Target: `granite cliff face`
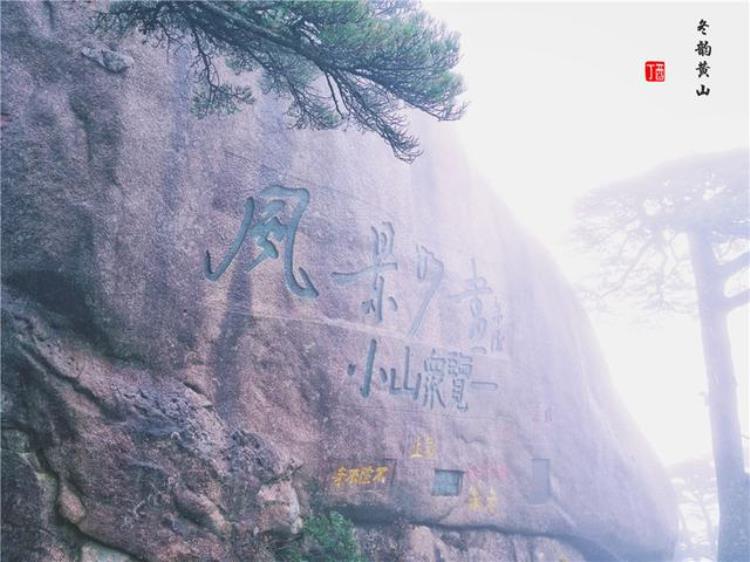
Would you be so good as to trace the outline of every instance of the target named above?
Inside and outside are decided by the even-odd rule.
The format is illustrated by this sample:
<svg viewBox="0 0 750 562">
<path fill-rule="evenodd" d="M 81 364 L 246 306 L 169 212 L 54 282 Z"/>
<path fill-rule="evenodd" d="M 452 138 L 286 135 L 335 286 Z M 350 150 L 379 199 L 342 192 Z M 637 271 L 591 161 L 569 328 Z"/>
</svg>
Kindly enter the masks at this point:
<svg viewBox="0 0 750 562">
<path fill-rule="evenodd" d="M 232 117 L 197 120 L 189 112 L 188 54 L 165 55 L 133 40 L 110 46 L 93 43 L 85 25 L 89 8 L 77 3 L 4 3 L 2 9 L 3 560 L 61 560 L 271 560 L 267 539 L 293 535 L 312 508 L 334 507 L 352 519 L 364 549 L 372 560 L 459 561 L 662 560 L 670 555 L 677 527 L 668 482 L 615 398 L 584 313 L 549 259 L 519 228 L 486 186 L 476 185 L 444 127 L 416 121 L 426 152 L 412 167 L 396 161 L 379 139 L 352 131 L 302 132 L 287 129 L 281 103 L 262 95 L 254 107 Z"/>
</svg>

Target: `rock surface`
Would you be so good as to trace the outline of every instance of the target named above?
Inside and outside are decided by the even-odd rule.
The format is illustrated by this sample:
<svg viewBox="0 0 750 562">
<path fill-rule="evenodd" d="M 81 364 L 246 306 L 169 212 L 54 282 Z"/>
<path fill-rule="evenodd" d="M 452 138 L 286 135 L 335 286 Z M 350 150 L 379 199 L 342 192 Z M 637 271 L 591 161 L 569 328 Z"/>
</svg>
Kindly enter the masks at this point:
<svg viewBox="0 0 750 562">
<path fill-rule="evenodd" d="M 81 54 L 90 59 L 96 62 L 101 66 L 111 72 L 119 73 L 124 71 L 134 63 L 133 58 L 129 56 L 112 50 L 100 44 L 93 43 L 85 45 L 81 50 Z"/>
<path fill-rule="evenodd" d="M 587 321 L 572 292 L 542 250 L 522 232 L 489 188 L 475 181 L 445 127 L 415 119 L 426 152 L 412 167 L 397 162 L 379 139 L 351 131 L 310 132 L 287 129 L 283 102 L 261 96 L 254 107 L 231 117 L 198 120 L 189 113 L 188 53 L 156 51 L 134 39 L 106 47 L 132 66 L 114 74 L 80 54 L 90 42 L 85 4 L 5 2 L 2 8 L 3 561 L 41 560 L 271 560 L 268 538 L 292 535 L 314 506 L 335 507 L 355 522 L 359 539 L 372 560 L 461 561 L 663 560 L 671 556 L 677 518 L 666 478 L 614 395 Z"/>
</svg>

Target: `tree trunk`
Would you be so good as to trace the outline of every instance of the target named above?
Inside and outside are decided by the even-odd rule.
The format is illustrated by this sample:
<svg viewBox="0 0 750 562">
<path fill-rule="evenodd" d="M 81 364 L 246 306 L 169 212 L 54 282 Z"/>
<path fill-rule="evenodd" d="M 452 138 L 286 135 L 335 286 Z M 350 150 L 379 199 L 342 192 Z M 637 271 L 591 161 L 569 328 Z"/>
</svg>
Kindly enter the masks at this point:
<svg viewBox="0 0 750 562">
<path fill-rule="evenodd" d="M 697 288 L 703 348 L 708 381 L 708 398 L 719 507 L 718 562 L 750 562 L 750 480 L 745 472 L 737 398 L 737 384 L 734 374 L 727 325 L 727 310 L 723 291 L 724 279 L 720 273 L 710 241 L 697 232 L 689 236 L 691 260 Z"/>
</svg>

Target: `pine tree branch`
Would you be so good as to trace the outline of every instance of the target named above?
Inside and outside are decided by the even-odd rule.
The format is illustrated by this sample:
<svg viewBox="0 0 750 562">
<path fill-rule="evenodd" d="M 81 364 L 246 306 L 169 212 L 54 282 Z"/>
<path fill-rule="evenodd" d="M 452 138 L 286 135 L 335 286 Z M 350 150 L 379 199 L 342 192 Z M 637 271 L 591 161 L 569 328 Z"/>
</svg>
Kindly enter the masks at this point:
<svg viewBox="0 0 750 562">
<path fill-rule="evenodd" d="M 750 288 L 742 291 L 724 299 L 724 308 L 728 311 L 730 311 L 747 304 L 750 303 Z"/>
<path fill-rule="evenodd" d="M 101 31 L 111 27 L 123 33 L 136 30 L 156 39 L 158 46 L 163 38 L 195 48 L 195 78 L 202 91 L 194 95 L 194 107 L 200 114 L 237 111 L 239 104 L 253 102 L 250 88 L 223 81 L 215 63 L 217 58 L 225 58 L 230 68 L 239 74 L 261 68 L 265 81 L 263 88 L 291 99 L 288 114 L 296 119 L 295 128 L 333 129 L 348 121 L 377 134 L 388 143 L 397 158 L 411 163 L 420 152 L 417 139 L 409 134 L 404 106 L 419 110 L 439 120 L 453 120 L 462 117 L 466 105 L 456 100 L 463 90 L 461 79 L 453 70 L 459 59 L 458 36 L 448 32 L 415 4 L 377 0 L 335 3 L 323 2 L 304 3 L 275 1 L 263 4 L 246 1 L 197 0 L 185 1 L 161 0 L 154 2 L 123 1 L 99 19 Z M 322 89 L 316 86 L 318 76 L 323 80 Z"/>
<path fill-rule="evenodd" d="M 730 277 L 750 266 L 750 251 L 747 251 L 719 266 L 719 272 L 725 279 Z"/>
<path fill-rule="evenodd" d="M 649 249 L 653 246 L 654 242 L 652 240 L 644 243 L 623 273 L 618 280 L 611 284 L 608 289 L 602 292 L 602 297 L 606 296 L 612 293 L 619 291 L 626 283 L 631 274 L 641 262 L 643 257 Z"/>
</svg>

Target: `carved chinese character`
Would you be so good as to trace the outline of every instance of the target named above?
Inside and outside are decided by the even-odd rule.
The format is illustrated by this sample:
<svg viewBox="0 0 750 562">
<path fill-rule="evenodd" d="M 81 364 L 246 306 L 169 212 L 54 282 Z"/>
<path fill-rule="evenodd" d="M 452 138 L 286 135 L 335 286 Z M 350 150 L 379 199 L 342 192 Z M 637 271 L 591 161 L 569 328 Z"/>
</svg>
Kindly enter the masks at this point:
<svg viewBox="0 0 750 562">
<path fill-rule="evenodd" d="M 444 264 L 423 246 L 418 246 L 417 251 L 417 277 L 420 283 L 427 283 L 428 287 L 421 302 L 408 333 L 412 336 L 416 335 L 422 324 L 426 311 L 440 284 L 444 273 Z"/>
<path fill-rule="evenodd" d="M 465 400 L 465 395 L 466 381 L 470 378 L 472 370 L 472 358 L 459 352 L 452 352 L 448 354 L 447 365 L 447 373 L 452 379 L 452 388 L 451 397 L 456 406 L 459 411 L 464 411 L 468 410 L 468 405 Z"/>
<path fill-rule="evenodd" d="M 362 396 L 366 398 L 369 396 L 371 389 L 374 361 L 377 348 L 377 342 L 375 339 L 371 339 L 369 344 L 365 362 L 363 383 L 360 387 L 360 392 Z M 348 376 L 354 376 L 357 368 L 356 364 L 350 363 L 347 369 Z"/>
<path fill-rule="evenodd" d="M 437 449 L 435 440 L 430 436 L 417 436 L 409 458 L 417 458 L 434 459 L 436 456 Z"/>
<path fill-rule="evenodd" d="M 475 486 L 471 486 L 469 490 L 468 504 L 470 509 L 473 511 L 479 511 L 482 507 L 480 495 L 478 491 Z"/>
<path fill-rule="evenodd" d="M 372 479 L 372 484 L 382 483 L 386 483 L 387 475 L 389 471 L 389 466 L 378 466 L 375 471 L 375 474 Z"/>
<path fill-rule="evenodd" d="M 353 485 L 357 485 L 360 484 L 360 468 L 353 468 L 349 469 L 349 474 L 348 483 Z"/>
<path fill-rule="evenodd" d="M 339 467 L 332 479 L 334 484 L 337 488 L 342 486 L 348 479 L 348 472 L 347 468 L 343 467 Z"/>
<path fill-rule="evenodd" d="M 287 288 L 299 297 L 317 298 L 318 293 L 306 271 L 300 267 L 298 271 L 301 281 L 295 276 L 294 263 L 294 245 L 297 229 L 302 215 L 309 201 L 309 192 L 302 188 L 297 189 L 274 185 L 266 188 L 259 195 L 269 201 L 255 217 L 256 204 L 252 196 L 246 200 L 244 215 L 239 231 L 229 249 L 215 270 L 212 268 L 210 251 L 206 251 L 204 263 L 204 274 L 210 281 L 216 281 L 222 276 L 234 259 L 248 236 L 253 239 L 260 253 L 254 257 L 248 267 L 249 272 L 267 259 L 277 259 L 280 254 L 276 244 L 284 243 L 284 277 Z M 290 208 L 287 223 L 283 222 L 283 212 Z M 289 199 L 297 203 L 289 205 Z"/>
<path fill-rule="evenodd" d="M 431 436 L 426 436 L 424 442 L 424 454 L 425 458 L 429 459 L 433 459 L 436 457 L 437 449 L 435 440 Z"/>
<path fill-rule="evenodd" d="M 430 409 L 434 408 L 436 401 L 445 409 L 445 403 L 440 392 L 440 388 L 445 376 L 445 358 L 438 356 L 433 348 L 431 355 L 424 360 L 424 375 L 423 398 L 422 402 L 423 406 L 429 405 Z"/>
<path fill-rule="evenodd" d="M 362 309 L 365 315 L 373 313 L 376 323 L 383 323 L 385 272 L 398 269 L 398 265 L 393 256 L 393 245 L 395 232 L 391 222 L 384 222 L 381 230 L 371 227 L 373 240 L 371 259 L 372 264 L 358 271 L 344 273 L 335 271 L 331 274 L 336 284 L 341 285 L 349 285 L 363 278 L 371 278 L 371 284 L 370 297 L 362 302 Z M 389 296 L 385 300 L 394 311 L 399 308 L 395 297 Z"/>
<path fill-rule="evenodd" d="M 484 317 L 482 295 L 486 295 L 492 293 L 492 289 L 488 286 L 487 280 L 477 274 L 476 260 L 472 257 L 472 277 L 465 281 L 465 290 L 458 294 L 452 296 L 453 299 L 461 301 L 468 300 L 472 319 L 469 329 L 469 338 L 474 345 L 471 351 L 482 353 L 487 353 L 486 347 L 480 345 L 485 335 L 487 327 L 487 319 Z"/>
<path fill-rule="evenodd" d="M 422 458 L 425 456 L 422 454 L 421 445 L 421 437 L 417 436 L 413 447 L 410 456 L 410 458 Z"/>
<path fill-rule="evenodd" d="M 493 352 L 502 352 L 504 349 L 505 339 L 503 323 L 504 317 L 499 300 L 496 298 L 494 302 L 494 306 L 492 319 L 493 325 L 493 329 L 490 342 L 490 350 Z"/>
<path fill-rule="evenodd" d="M 410 355 L 411 351 L 409 346 L 406 346 L 402 382 L 399 386 L 399 378 L 397 368 L 392 368 L 388 369 L 380 368 L 380 375 L 382 382 L 389 384 L 389 393 L 393 395 L 406 395 L 415 400 L 418 398 L 422 379 L 422 373 L 415 373 L 415 379 L 412 383 L 412 375 L 410 361 Z"/>
<path fill-rule="evenodd" d="M 371 466 L 360 467 L 359 474 L 359 483 L 365 485 L 371 484 L 373 476 L 375 469 Z"/>
<path fill-rule="evenodd" d="M 486 501 L 487 507 L 488 512 L 492 514 L 496 512 L 497 501 L 498 501 L 496 493 L 494 487 L 490 487 L 490 492 L 488 496 Z"/>
</svg>

